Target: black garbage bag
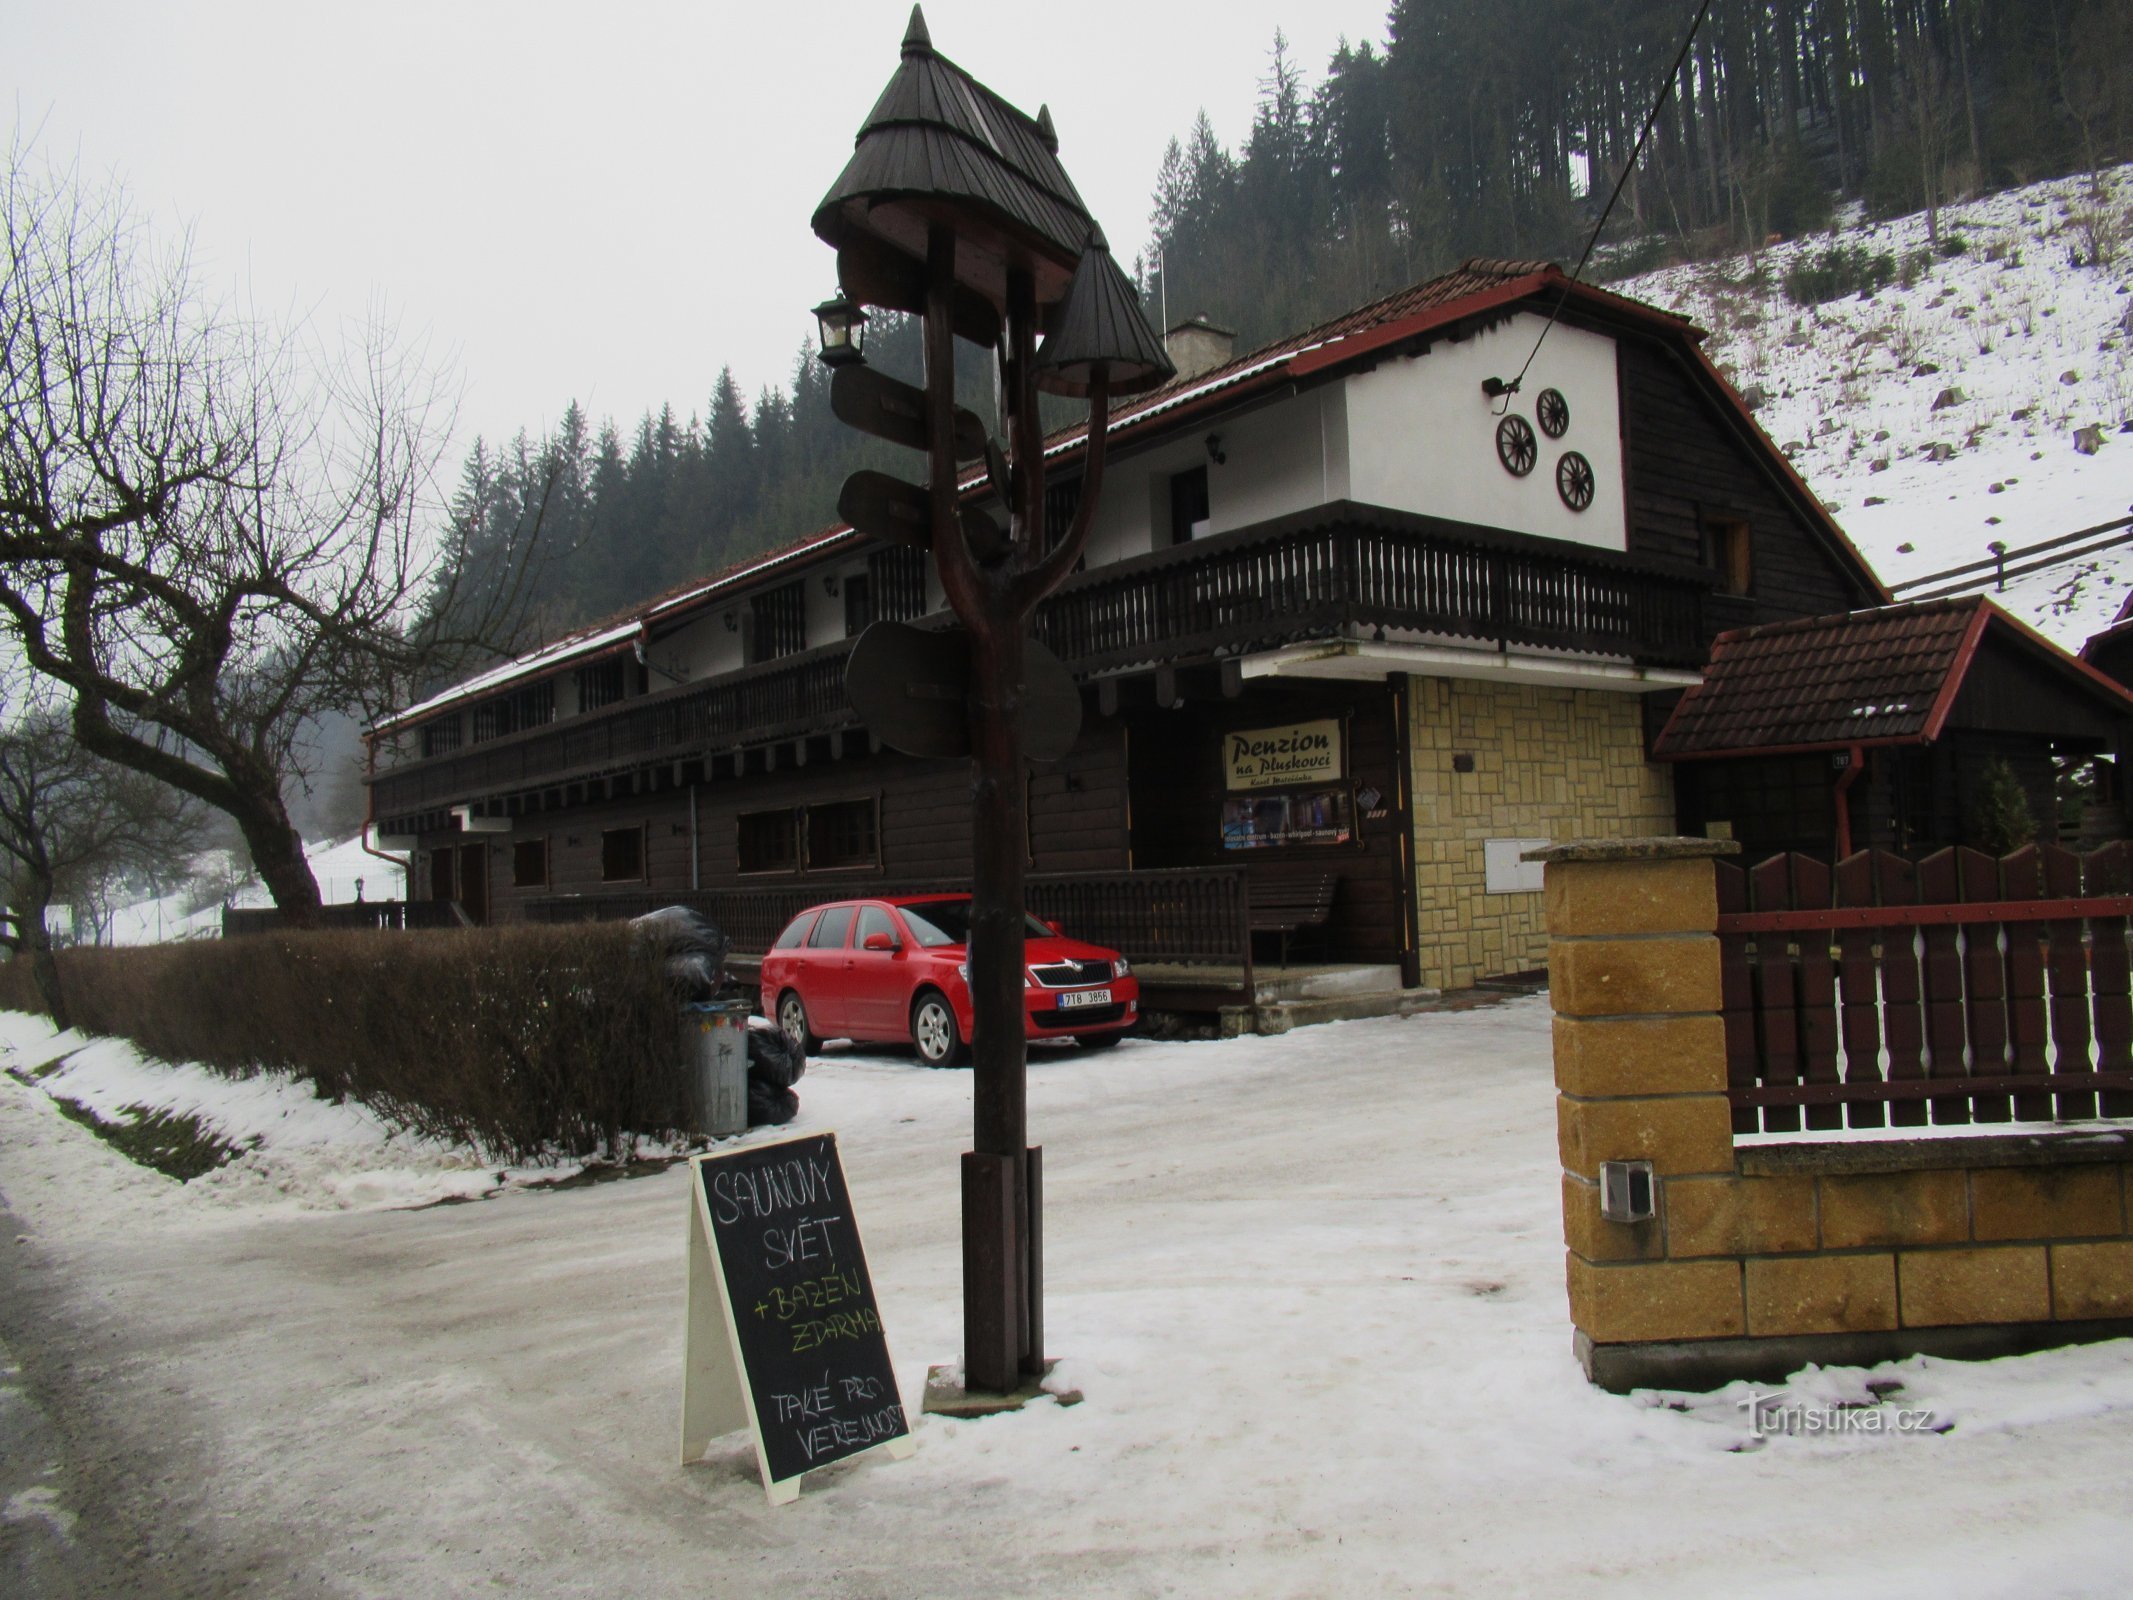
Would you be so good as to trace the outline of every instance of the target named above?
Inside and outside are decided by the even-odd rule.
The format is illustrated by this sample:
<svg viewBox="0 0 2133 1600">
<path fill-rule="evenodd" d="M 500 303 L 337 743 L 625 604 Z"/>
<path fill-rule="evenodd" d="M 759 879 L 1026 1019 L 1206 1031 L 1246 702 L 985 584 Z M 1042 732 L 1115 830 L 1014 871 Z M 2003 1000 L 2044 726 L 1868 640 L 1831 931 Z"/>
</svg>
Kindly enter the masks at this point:
<svg viewBox="0 0 2133 1600">
<path fill-rule="evenodd" d="M 751 1025 L 747 1032 L 748 1076 L 748 1118 L 750 1126 L 784 1125 L 796 1115 L 799 1102 L 793 1086 L 805 1071 L 805 1056 L 801 1048 L 774 1025 Z"/>
<path fill-rule="evenodd" d="M 799 1097 L 793 1090 L 777 1088 L 751 1073 L 748 1083 L 748 1126 L 779 1126 L 791 1121 L 799 1108 Z"/>
<path fill-rule="evenodd" d="M 631 920 L 639 938 L 653 941 L 663 953 L 665 972 L 678 1002 L 708 1002 L 717 999 L 725 982 L 725 964 L 731 941 L 708 917 L 692 909 L 679 905 L 666 907 Z"/>
<path fill-rule="evenodd" d="M 752 1077 L 758 1077 L 778 1088 L 791 1088 L 805 1072 L 805 1056 L 799 1046 L 774 1025 L 750 1027 L 747 1034 L 749 1069 Z"/>
</svg>

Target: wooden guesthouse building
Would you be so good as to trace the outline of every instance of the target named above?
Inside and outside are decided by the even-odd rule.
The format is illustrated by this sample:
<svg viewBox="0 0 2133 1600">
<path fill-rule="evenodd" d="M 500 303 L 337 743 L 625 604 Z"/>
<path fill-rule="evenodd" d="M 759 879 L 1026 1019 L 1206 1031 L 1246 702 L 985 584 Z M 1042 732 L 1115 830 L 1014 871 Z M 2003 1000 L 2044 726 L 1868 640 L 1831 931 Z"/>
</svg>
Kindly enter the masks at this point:
<svg viewBox="0 0 2133 1600">
<path fill-rule="evenodd" d="M 1028 776 L 1032 907 L 1147 959 L 1231 960 L 1259 902 L 1305 903 L 1330 882 L 1330 911 L 1294 947 L 1330 959 L 1399 965 L 1407 984 L 1448 988 L 1543 962 L 1538 880 L 1518 855 L 1537 840 L 1675 831 L 1676 766 L 1649 758 L 1650 742 L 1722 632 L 1884 604 L 1877 578 L 1705 357 L 1690 323 L 1530 262 L 1478 261 L 1243 356 L 1202 321 L 1173 333 L 1174 382 L 1112 408 L 1110 456 L 1085 566 L 1039 608 L 1033 630 L 1078 680 L 1085 718 L 1073 749 Z M 968 763 L 911 759 L 877 747 L 850 711 L 842 674 L 855 637 L 871 620 L 948 621 L 937 580 L 923 554 L 834 527 L 470 679 L 379 724 L 372 806 L 384 847 L 412 853 L 415 893 L 458 901 L 476 921 L 615 914 L 694 895 L 756 949 L 798 905 L 864 891 L 952 882 L 969 873 Z M 1066 518 L 1078 494 L 1079 429 L 1048 443 L 1052 509 Z M 1500 394 L 1554 315 L 1558 317 L 1519 392 Z"/>
</svg>

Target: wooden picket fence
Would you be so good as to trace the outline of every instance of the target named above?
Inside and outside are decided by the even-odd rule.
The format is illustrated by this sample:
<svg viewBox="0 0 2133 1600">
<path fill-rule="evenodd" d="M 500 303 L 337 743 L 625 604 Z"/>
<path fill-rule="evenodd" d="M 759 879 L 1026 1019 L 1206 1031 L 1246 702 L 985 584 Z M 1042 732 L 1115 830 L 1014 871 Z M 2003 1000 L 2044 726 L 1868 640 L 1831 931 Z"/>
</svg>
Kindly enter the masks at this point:
<svg viewBox="0 0 2133 1600">
<path fill-rule="evenodd" d="M 2133 910 L 2133 844 L 2119 840 L 2085 856 L 2053 846 L 2030 846 L 1998 860 L 1972 849 L 1947 849 L 1915 863 L 1884 851 L 1862 851 L 1835 864 L 1787 853 L 1746 869 L 1723 862 L 1717 868 L 1726 1043 L 1735 1133 L 2056 1121 L 2133 1116 L 2133 959 L 2127 937 Z"/>
</svg>

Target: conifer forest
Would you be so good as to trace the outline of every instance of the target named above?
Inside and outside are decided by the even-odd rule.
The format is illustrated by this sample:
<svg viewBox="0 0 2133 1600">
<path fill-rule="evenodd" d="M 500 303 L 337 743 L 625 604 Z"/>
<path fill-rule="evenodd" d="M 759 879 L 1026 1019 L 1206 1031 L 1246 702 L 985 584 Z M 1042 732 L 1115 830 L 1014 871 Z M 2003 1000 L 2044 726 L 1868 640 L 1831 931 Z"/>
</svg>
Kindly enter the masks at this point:
<svg viewBox="0 0 2133 1600">
<path fill-rule="evenodd" d="M 1271 39 L 1250 129 L 1226 147 L 1202 113 L 1151 158 L 1151 208 L 1135 264 L 1151 324 L 1201 315 L 1236 331 L 1239 352 L 1480 255 L 1577 262 L 1618 180 L 1622 188 L 1587 275 L 1611 277 L 1824 229 L 1847 203 L 1874 217 L 1910 212 L 2038 178 L 2091 171 L 2133 155 L 2133 0 L 1713 0 L 1677 72 L 1669 73 L 1697 11 L 1683 0 L 1521 0 L 1516 6 L 1396 0 L 1380 40 L 1346 41 L 1316 69 Z M 537 628 L 550 636 L 833 523 L 838 485 L 858 465 L 898 465 L 829 413 L 827 374 L 802 347 L 787 384 L 744 395 L 727 368 L 706 395 L 621 424 L 570 404 L 552 433 L 474 445 L 452 499 L 452 538 L 466 567 L 499 562 L 538 526 Z M 889 373 L 917 377 L 917 325 L 894 316 L 875 318 L 869 358 Z M 984 363 L 970 351 L 963 378 L 972 397 L 990 395 Z M 1668 78 L 1671 89 L 1632 168 L 1630 156 Z"/>
</svg>

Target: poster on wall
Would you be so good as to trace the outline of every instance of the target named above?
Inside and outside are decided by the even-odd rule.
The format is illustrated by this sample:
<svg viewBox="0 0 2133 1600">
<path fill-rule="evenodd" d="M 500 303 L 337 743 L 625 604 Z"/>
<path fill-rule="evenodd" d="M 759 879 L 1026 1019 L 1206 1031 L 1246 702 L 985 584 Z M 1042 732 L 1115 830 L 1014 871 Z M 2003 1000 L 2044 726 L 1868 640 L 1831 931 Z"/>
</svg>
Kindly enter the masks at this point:
<svg viewBox="0 0 2133 1600">
<path fill-rule="evenodd" d="M 1231 796 L 1224 800 L 1222 815 L 1222 841 L 1224 849 L 1239 849 L 1347 843 L 1353 836 L 1352 801 L 1346 787 L 1329 787 L 1281 794 Z"/>
<path fill-rule="evenodd" d="M 1328 781 L 1342 776 L 1341 735 L 1339 719 L 1326 719 L 1285 727 L 1233 731 L 1223 737 L 1226 788 L 1231 791 L 1294 786 Z"/>
</svg>

